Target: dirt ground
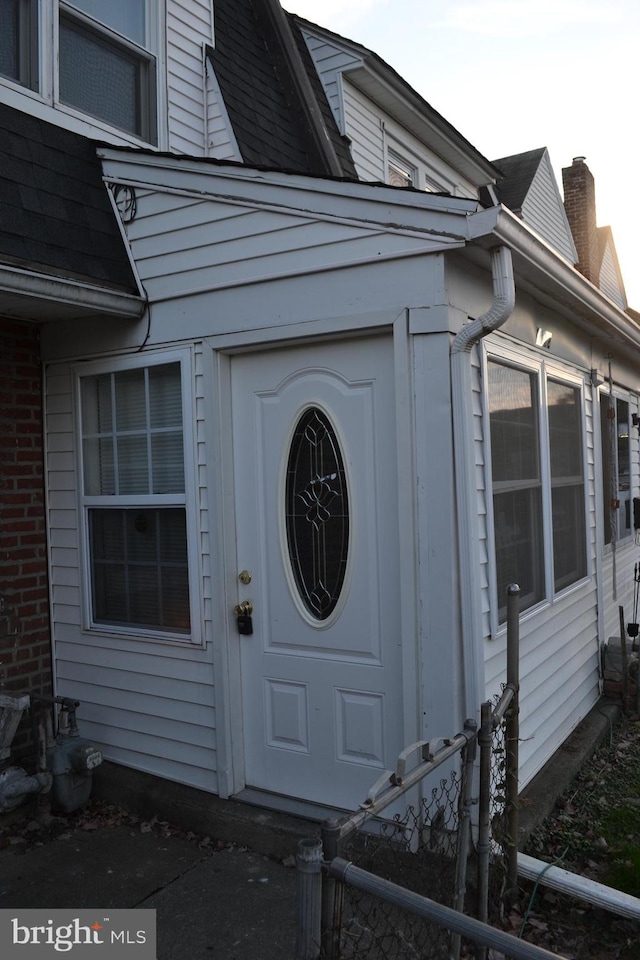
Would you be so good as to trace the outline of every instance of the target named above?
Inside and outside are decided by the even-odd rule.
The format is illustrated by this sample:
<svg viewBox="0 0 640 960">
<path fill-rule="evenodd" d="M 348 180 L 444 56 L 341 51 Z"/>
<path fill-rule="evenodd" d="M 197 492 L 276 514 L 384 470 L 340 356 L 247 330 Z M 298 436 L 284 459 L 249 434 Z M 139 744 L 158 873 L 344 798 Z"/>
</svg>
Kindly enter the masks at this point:
<svg viewBox="0 0 640 960">
<path fill-rule="evenodd" d="M 531 837 L 525 852 L 531 855 L 640 898 L 640 721 L 635 717 L 624 717 L 610 732 L 606 742 L 582 771 L 557 804 L 553 814 Z M 640 960 L 640 924 L 552 891 L 541 884 L 523 887 L 519 904 L 511 913 L 507 921 L 515 933 L 570 960 Z"/>
</svg>

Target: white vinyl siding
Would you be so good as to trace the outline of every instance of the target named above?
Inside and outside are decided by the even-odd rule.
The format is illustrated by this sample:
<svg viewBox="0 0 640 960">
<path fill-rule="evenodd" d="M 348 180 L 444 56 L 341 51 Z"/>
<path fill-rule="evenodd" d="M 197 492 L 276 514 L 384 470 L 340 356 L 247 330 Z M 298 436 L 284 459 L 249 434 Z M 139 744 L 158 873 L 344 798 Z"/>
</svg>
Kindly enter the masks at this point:
<svg viewBox="0 0 640 960">
<path fill-rule="evenodd" d="M 545 151 L 523 203 L 521 213 L 523 221 L 539 234 L 545 241 L 551 245 L 572 265 L 577 262 L 577 254 L 562 201 L 547 151 Z"/>
<path fill-rule="evenodd" d="M 313 35 L 302 27 L 302 33 L 320 78 L 323 84 L 327 98 L 334 115 L 338 128 L 343 135 L 346 131 L 346 125 L 342 91 L 342 71 L 361 65 L 362 61 L 354 54 Z"/>
<path fill-rule="evenodd" d="M 197 500 L 197 544 L 200 555 L 194 562 L 194 584 L 198 594 L 198 628 L 204 630 L 203 643 L 194 644 L 130 638 L 85 631 L 83 624 L 79 512 L 77 508 L 79 492 L 74 417 L 74 371 L 67 363 L 48 367 L 45 380 L 46 468 L 49 487 L 48 518 L 54 657 L 57 676 L 57 694 L 79 699 L 84 735 L 97 742 L 107 759 L 212 792 L 217 792 L 216 730 L 211 635 L 211 568 L 204 441 L 204 409 L 201 347 L 195 344 L 192 381 L 187 385 L 190 393 L 195 393 L 194 403 L 186 408 L 190 416 L 195 408 L 195 460 Z"/>
<path fill-rule="evenodd" d="M 627 310 L 627 303 L 624 288 L 621 284 L 621 279 L 610 244 L 606 243 L 600 268 L 599 281 L 599 287 L 604 294 L 623 310 Z"/>
<path fill-rule="evenodd" d="M 203 44 L 212 42 L 212 4 L 203 0 L 192 0 L 188 3 L 181 0 L 167 0 L 167 65 L 169 144 L 172 151 L 202 157 L 205 153 L 205 74 Z"/>
</svg>

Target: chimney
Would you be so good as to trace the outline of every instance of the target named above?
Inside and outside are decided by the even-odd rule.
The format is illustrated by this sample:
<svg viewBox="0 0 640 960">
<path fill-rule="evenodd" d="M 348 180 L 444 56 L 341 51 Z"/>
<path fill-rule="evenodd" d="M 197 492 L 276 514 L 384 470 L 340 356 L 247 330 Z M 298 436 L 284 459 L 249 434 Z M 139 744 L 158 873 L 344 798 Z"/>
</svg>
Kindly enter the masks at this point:
<svg viewBox="0 0 640 960">
<path fill-rule="evenodd" d="M 565 209 L 578 255 L 577 269 L 588 279 L 599 287 L 599 260 L 597 235 L 594 179 L 585 162 L 585 157 L 574 157 L 571 167 L 562 168 Z"/>
</svg>

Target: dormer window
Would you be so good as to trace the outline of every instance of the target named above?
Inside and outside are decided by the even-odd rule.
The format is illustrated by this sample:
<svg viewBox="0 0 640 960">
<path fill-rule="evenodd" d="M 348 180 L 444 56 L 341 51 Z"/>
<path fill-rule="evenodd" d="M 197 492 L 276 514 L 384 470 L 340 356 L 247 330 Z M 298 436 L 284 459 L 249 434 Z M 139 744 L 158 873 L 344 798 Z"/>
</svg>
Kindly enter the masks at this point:
<svg viewBox="0 0 640 960">
<path fill-rule="evenodd" d="M 156 141 L 156 63 L 148 48 L 147 0 L 74 0 L 60 5 L 59 34 L 59 98 L 61 102 L 150 142 Z"/>
<path fill-rule="evenodd" d="M 389 150 L 387 160 L 387 178 L 389 185 L 400 187 L 412 187 L 416 186 L 416 169 L 411 163 L 392 150 Z"/>
</svg>

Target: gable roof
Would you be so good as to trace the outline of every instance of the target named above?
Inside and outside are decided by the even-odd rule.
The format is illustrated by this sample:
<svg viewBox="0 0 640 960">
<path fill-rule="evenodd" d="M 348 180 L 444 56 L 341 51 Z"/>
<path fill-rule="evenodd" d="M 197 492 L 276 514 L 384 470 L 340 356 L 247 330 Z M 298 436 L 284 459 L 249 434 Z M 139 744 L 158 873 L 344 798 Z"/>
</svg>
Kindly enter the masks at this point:
<svg viewBox="0 0 640 960">
<path fill-rule="evenodd" d="M 215 0 L 215 47 L 206 50 L 213 66 L 243 161 L 249 165 L 272 167 L 317 175 L 357 177 L 347 143 L 339 133 L 322 87 L 299 32 L 292 29 L 292 21 L 284 15 L 277 0 Z"/>
<path fill-rule="evenodd" d="M 494 189 L 498 200 L 518 216 L 559 252 L 572 266 L 577 262 L 578 256 L 567 215 L 554 173 L 547 147 L 543 147 L 493 161 L 503 174 Z"/>
<path fill-rule="evenodd" d="M 0 103 L 0 262 L 18 268 L 86 282 L 136 295 L 139 291 L 102 175 L 94 144 L 83 137 Z"/>
<path fill-rule="evenodd" d="M 627 310 L 628 306 L 623 278 L 620 268 L 611 226 L 596 227 L 596 232 L 598 247 L 599 278 L 598 287 L 622 309 Z"/>
<path fill-rule="evenodd" d="M 495 187 L 496 195 L 501 202 L 515 213 L 520 214 L 522 209 L 522 205 L 530 188 L 546 149 L 545 147 L 502 158 L 494 161 L 494 165 L 501 171 L 502 175 Z"/>
</svg>

